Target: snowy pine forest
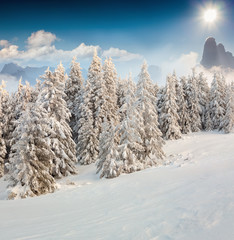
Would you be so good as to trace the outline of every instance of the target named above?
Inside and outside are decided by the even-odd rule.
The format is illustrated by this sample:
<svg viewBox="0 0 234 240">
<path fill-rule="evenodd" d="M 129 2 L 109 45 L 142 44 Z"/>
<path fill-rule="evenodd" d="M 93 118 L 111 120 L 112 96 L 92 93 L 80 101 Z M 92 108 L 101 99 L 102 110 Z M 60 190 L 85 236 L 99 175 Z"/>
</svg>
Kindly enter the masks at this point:
<svg viewBox="0 0 234 240">
<path fill-rule="evenodd" d="M 120 79 L 111 58 L 106 59 L 103 64 L 95 52 L 88 71 L 88 79 L 83 79 L 80 65 L 74 58 L 71 64 L 69 76 L 65 75 L 65 71 L 61 63 L 53 73 L 48 69 L 34 88 L 28 84 L 23 85 L 20 80 L 17 93 L 9 94 L 5 89 L 4 81 L 0 88 L 0 177 L 4 177 L 8 184 L 8 199 L 32 197 L 54 192 L 57 188 L 56 181 L 71 174 L 79 174 L 79 165 L 86 165 L 95 163 L 97 173 L 101 177 L 112 178 L 162 164 L 165 155 L 163 148 L 165 140 L 176 140 L 182 138 L 182 134 L 187 134 L 192 132 L 218 130 L 227 133 L 232 131 L 234 124 L 234 83 L 227 84 L 221 73 L 215 73 L 210 87 L 203 73 L 198 73 L 193 69 L 190 76 L 178 78 L 175 72 L 167 77 L 165 86 L 159 87 L 157 83 L 153 83 L 148 72 L 146 61 L 142 65 L 136 85 L 130 73 L 127 79 Z"/>
</svg>

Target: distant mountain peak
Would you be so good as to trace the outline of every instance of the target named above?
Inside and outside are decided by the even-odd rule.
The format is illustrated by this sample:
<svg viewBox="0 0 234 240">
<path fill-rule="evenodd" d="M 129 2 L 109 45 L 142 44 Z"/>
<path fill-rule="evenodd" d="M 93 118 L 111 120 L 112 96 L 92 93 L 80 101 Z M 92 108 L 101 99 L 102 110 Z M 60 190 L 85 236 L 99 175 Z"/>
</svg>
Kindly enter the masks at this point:
<svg viewBox="0 0 234 240">
<path fill-rule="evenodd" d="M 15 63 L 9 63 L 5 64 L 1 72 L 1 74 L 7 74 L 12 75 L 23 70 L 23 68 L 17 64 Z"/>
<path fill-rule="evenodd" d="M 15 63 L 8 63 L 4 65 L 0 74 L 3 74 L 13 76 L 19 79 L 22 77 L 23 81 L 27 81 L 30 82 L 31 85 L 33 85 L 36 83 L 36 79 L 43 75 L 45 71 L 47 68 L 47 66 L 39 67 L 32 67 L 26 66 L 28 67 L 22 67 Z M 53 69 L 54 71 L 54 68 Z"/>
<path fill-rule="evenodd" d="M 36 83 L 36 79 L 39 79 L 45 72 L 48 68 L 48 66 L 36 67 L 29 67 L 31 66 L 22 67 L 15 63 L 8 63 L 4 65 L 1 72 L 0 73 L 1 74 L 12 76 L 18 79 L 22 78 L 24 82 L 27 81 L 32 85 L 35 85 Z M 87 71 L 86 69 L 82 69 L 83 77 L 87 78 Z M 50 69 L 52 72 L 56 69 L 54 67 L 50 67 Z M 70 69 L 67 69 L 66 72 L 69 73 Z"/>
<path fill-rule="evenodd" d="M 217 45 L 215 38 L 211 37 L 208 37 L 204 45 L 203 55 L 202 58 L 201 63 L 204 67 L 209 68 L 213 67 L 214 66 L 221 66 L 227 68 L 234 68 L 234 58 L 231 52 L 226 51 L 224 46 L 221 42 Z"/>
</svg>

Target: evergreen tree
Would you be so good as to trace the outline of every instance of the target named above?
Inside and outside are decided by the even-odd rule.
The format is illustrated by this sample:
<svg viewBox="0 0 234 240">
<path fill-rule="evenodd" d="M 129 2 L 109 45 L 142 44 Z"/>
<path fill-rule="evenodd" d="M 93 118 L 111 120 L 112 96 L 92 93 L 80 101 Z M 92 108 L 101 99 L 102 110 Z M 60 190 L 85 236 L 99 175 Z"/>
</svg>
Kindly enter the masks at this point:
<svg viewBox="0 0 234 240">
<path fill-rule="evenodd" d="M 2 107 L 2 103 L 0 98 L 0 120 L 1 118 L 0 125 L 0 178 L 4 175 L 5 169 L 5 164 L 6 152 L 6 148 L 5 141 L 3 137 L 3 131 L 2 133 L 3 125 L 2 119 L 4 118 L 3 116 Z"/>
<path fill-rule="evenodd" d="M 9 192 L 8 199 L 32 197 L 47 193 L 52 192 L 57 188 L 53 177 L 50 175 L 49 170 L 51 167 L 54 156 L 54 154 L 51 150 L 50 142 L 48 136 L 54 132 L 51 132 L 50 123 L 47 111 L 38 105 L 31 103 L 27 105 L 26 110 L 22 113 L 17 126 L 13 134 L 13 136 L 17 138 L 17 142 L 12 146 L 13 152 L 10 157 L 10 163 L 7 165 L 9 169 L 9 176 L 10 183 L 8 187 L 9 188 Z"/>
<path fill-rule="evenodd" d="M 186 78 L 184 77 L 182 77 L 180 82 L 180 86 L 178 92 L 179 90 L 178 97 L 178 108 L 179 124 L 181 131 L 181 133 L 186 134 L 190 132 L 191 130 L 189 113 L 188 112 L 188 107 L 186 99 Z"/>
<path fill-rule="evenodd" d="M 124 117 L 124 112 L 123 114 L 120 110 L 122 106 L 124 103 L 124 98 L 126 95 L 126 82 L 128 82 L 124 79 L 119 78 L 117 84 L 117 104 L 119 111 L 118 110 L 119 115 L 119 119 L 121 123 Z"/>
<path fill-rule="evenodd" d="M 99 139 L 99 135 L 101 132 L 101 126 L 103 121 L 105 117 L 106 112 L 104 106 L 105 108 L 105 96 L 106 92 L 105 85 L 103 79 L 103 75 L 102 71 L 101 60 L 97 55 L 97 51 L 95 50 L 92 62 L 89 68 L 88 73 L 88 77 L 87 82 L 91 83 L 90 84 L 90 89 L 89 87 L 90 92 L 90 96 L 89 100 L 88 105 L 93 115 L 93 119 L 94 123 L 93 123 L 95 130 L 96 128 L 97 135 L 97 139 Z"/>
<path fill-rule="evenodd" d="M 177 139 L 181 138 L 181 133 L 179 123 L 179 117 L 177 113 L 178 109 L 178 107 L 176 101 L 176 95 L 175 82 L 174 77 L 168 75 L 165 91 L 164 101 L 161 108 L 160 119 L 160 128 L 162 132 L 164 137 L 166 140 L 171 139 Z"/>
<path fill-rule="evenodd" d="M 157 83 L 155 83 L 154 86 L 154 95 L 156 98 L 157 100 L 158 93 L 160 88 L 159 87 Z"/>
<path fill-rule="evenodd" d="M 24 85 L 22 83 L 22 78 L 20 78 L 18 85 L 18 87 L 17 92 L 14 93 L 15 103 L 15 112 L 13 113 L 14 115 L 13 121 L 16 120 L 18 120 L 22 111 L 24 110 L 23 107 L 27 104 L 25 103 L 24 102 L 24 97 L 23 99 L 24 91 Z M 14 126 L 14 130 L 15 128 L 17 126 Z"/>
<path fill-rule="evenodd" d="M 126 76 L 125 86 L 126 84 L 125 92 L 125 94 L 128 88 L 129 86 L 131 90 L 135 95 L 136 91 L 137 87 L 136 88 L 136 83 L 133 81 L 132 72 L 129 72 L 129 74 L 127 78 Z"/>
<path fill-rule="evenodd" d="M 0 140 L 0 178 L 3 177 L 5 170 L 5 163 L 6 149 L 5 142 L 3 138 L 2 139 L 1 129 L 0 131 L 0 135 L 1 133 Z"/>
<path fill-rule="evenodd" d="M 98 154 L 99 137 L 101 130 L 101 125 L 106 113 L 105 108 L 106 104 L 104 95 L 106 92 L 105 84 L 104 84 L 102 71 L 101 60 L 97 55 L 96 49 L 94 53 L 93 59 L 89 68 L 88 73 L 88 77 L 82 97 L 80 109 L 80 117 L 77 124 L 78 134 L 77 156 L 78 160 L 81 164 L 90 164 L 96 162 Z"/>
<path fill-rule="evenodd" d="M 7 141 L 9 133 L 8 129 L 9 116 L 11 108 L 10 104 L 9 103 L 9 94 L 5 88 L 7 86 L 3 80 L 2 83 L 0 86 L 0 177 L 3 176 L 4 172 L 6 172 L 6 171 L 5 167 L 4 167 L 8 160 L 7 149 Z"/>
<path fill-rule="evenodd" d="M 160 116 L 162 105 L 164 101 L 165 93 L 165 87 L 160 87 L 162 88 L 159 88 L 156 98 L 156 104 L 159 117 Z"/>
<path fill-rule="evenodd" d="M 144 147 L 144 151 L 142 153 L 140 157 L 140 161 L 142 162 L 145 167 L 155 165 L 157 164 L 157 158 L 163 158 L 164 154 L 162 147 L 164 143 L 162 138 L 162 134 L 158 127 L 158 116 L 156 108 L 156 98 L 152 93 L 153 85 L 151 81 L 150 76 L 147 69 L 147 65 L 148 64 L 144 63 L 140 72 L 137 86 L 136 99 L 137 104 L 137 108 L 143 120 L 143 127 L 139 131 L 141 135 L 143 142 L 142 146 Z"/>
<path fill-rule="evenodd" d="M 4 94 L 2 95 L 6 100 L 5 104 L 2 100 L 2 102 L 3 108 L 2 106 L 3 116 L 2 125 L 3 137 L 5 141 L 7 153 L 5 162 L 8 162 L 8 160 L 12 144 L 11 145 L 12 138 L 12 134 L 14 130 L 15 126 L 15 120 L 16 122 L 15 116 L 15 112 L 16 102 L 13 94 L 9 95 L 9 94 L 6 95 Z M 3 96 L 4 95 L 6 96 Z"/>
<path fill-rule="evenodd" d="M 136 99 L 131 87 L 129 83 L 123 105 L 120 110 L 124 115 L 122 122 L 118 125 L 117 129 L 117 133 L 119 137 L 119 143 L 118 150 L 120 159 L 123 163 L 122 171 L 128 173 L 143 169 L 144 167 L 138 159 L 142 154 L 144 147 L 142 146 L 143 142 L 141 138 L 140 129 L 143 128 L 143 120 L 136 107 Z"/>
<path fill-rule="evenodd" d="M 195 75 L 195 73 L 193 73 L 193 76 L 188 78 L 186 89 L 186 98 L 188 109 L 191 130 L 192 132 L 196 132 L 200 130 L 201 128 L 201 120 L 199 112 L 199 106 L 197 90 L 197 86 L 196 82 L 197 82 Z"/>
<path fill-rule="evenodd" d="M 180 84 L 177 78 L 175 70 L 174 69 L 173 75 L 170 77 L 172 77 L 172 81 L 175 83 L 173 83 L 175 90 L 175 97 L 176 103 L 179 107 L 180 92 L 181 94 Z"/>
<path fill-rule="evenodd" d="M 104 68 L 104 73 L 102 72 L 101 59 L 97 56 L 97 52 L 95 50 L 92 62 L 89 68 L 87 81 L 84 93 L 82 97 L 81 118 L 78 123 L 78 127 L 80 136 L 78 136 L 78 159 L 81 164 L 89 164 L 96 161 L 96 158 L 98 154 L 99 138 L 100 134 L 102 130 L 102 124 L 105 117 L 109 121 L 118 122 L 118 117 L 116 113 L 117 109 L 116 82 L 116 71 L 113 64 L 111 60 L 106 60 Z M 89 149 L 86 149 L 85 143 L 89 142 L 91 136 L 92 140 L 89 144 Z M 89 130 L 89 134 L 88 136 L 86 130 L 88 126 Z M 86 122 L 84 125 L 84 120 Z"/>
<path fill-rule="evenodd" d="M 213 126 L 213 124 L 211 118 L 211 112 L 209 106 L 209 102 L 208 102 L 206 107 L 205 122 L 205 130 L 207 131 L 211 131 Z"/>
<path fill-rule="evenodd" d="M 66 86 L 65 90 L 66 98 L 67 105 L 71 113 L 70 124 L 71 130 L 72 128 L 73 138 L 77 144 L 77 138 L 78 130 L 76 126 L 79 118 L 79 107 L 81 103 L 81 98 L 83 86 L 84 78 L 83 80 L 80 64 L 76 62 L 76 58 L 73 58 L 70 69 L 70 74 L 68 79 L 66 82 Z"/>
<path fill-rule="evenodd" d="M 42 89 L 42 83 L 41 81 L 37 79 L 36 81 L 36 85 L 35 86 L 32 90 L 31 95 L 31 101 L 32 103 L 36 103 L 36 102 L 38 99 L 38 97 Z"/>
<path fill-rule="evenodd" d="M 91 88 L 90 81 L 86 81 L 85 89 L 83 93 L 81 102 L 80 107 L 80 116 L 77 124 L 79 129 L 78 131 L 77 158 L 80 164 L 84 164 L 85 165 L 90 164 L 96 162 L 98 152 L 98 148 L 97 129 L 94 128 L 94 124 L 93 113 L 90 107 L 91 103 L 90 98 L 91 100 Z"/>
<path fill-rule="evenodd" d="M 33 102 L 33 98 L 32 93 L 33 95 L 33 89 L 30 85 L 30 83 L 26 81 L 26 84 L 24 85 L 22 89 L 22 93 L 20 97 L 20 100 L 22 104 L 21 111 L 26 109 L 26 107 L 29 102 Z"/>
<path fill-rule="evenodd" d="M 17 122 L 21 115 L 23 110 L 25 110 L 28 103 L 32 100 L 31 97 L 31 93 L 32 89 L 28 82 L 25 86 L 22 83 L 22 79 L 20 79 L 19 82 L 18 86 L 18 90 L 9 97 L 7 105 L 8 105 L 7 110 L 6 108 L 7 113 L 6 113 L 8 117 L 6 126 L 4 126 L 3 134 L 5 139 L 7 151 L 6 158 L 6 162 L 8 162 L 9 155 L 12 151 L 11 147 L 14 145 L 17 139 L 13 137 L 13 133 L 15 129 L 17 126 L 18 122 Z M 18 139 L 21 136 L 17 136 Z"/>
<path fill-rule="evenodd" d="M 126 98 L 128 89 L 133 93 L 131 94 L 135 94 L 136 90 L 136 86 L 132 79 L 132 75 L 130 72 L 129 75 L 127 79 L 119 80 L 120 81 L 118 87 L 119 90 L 117 92 L 118 99 L 117 103 L 118 107 L 120 122 L 125 118 L 125 112 L 122 112 L 121 109 L 122 107 L 125 103 Z"/>
<path fill-rule="evenodd" d="M 21 79 L 20 81 L 18 89 L 18 90 L 15 96 L 16 96 L 16 103 L 13 123 L 13 128 L 12 135 L 14 131 L 18 124 L 17 120 L 19 119 L 22 113 L 26 108 L 28 103 L 33 102 L 33 96 L 32 98 L 33 90 L 33 89 L 27 81 L 25 85 L 24 86 L 21 82 Z M 11 146 L 14 145 L 17 140 L 15 136 L 13 139 L 12 137 L 10 144 Z M 20 136 L 16 137 L 19 138 L 20 138 Z"/>
<path fill-rule="evenodd" d="M 225 115 L 224 115 L 221 123 L 220 126 L 219 130 L 223 130 L 226 133 L 230 133 L 232 131 L 234 124 L 234 99 L 233 92 L 230 85 L 230 87 L 227 90 L 225 102 L 226 108 Z"/>
<path fill-rule="evenodd" d="M 43 84 L 43 88 L 38 99 L 38 103 L 42 105 L 48 113 L 51 123 L 51 127 L 54 133 L 50 138 L 51 146 L 52 151 L 54 152 L 53 167 L 51 171 L 51 175 L 56 178 L 61 178 L 62 176 L 66 176 L 70 174 L 74 174 L 77 173 L 75 163 L 77 162 L 76 157 L 76 146 L 72 138 L 71 129 L 68 123 L 70 116 L 70 112 L 68 108 L 64 99 L 65 97 L 64 89 L 65 89 L 64 69 L 61 63 L 60 64 L 53 75 L 49 68 L 42 77 L 44 80 Z"/>
<path fill-rule="evenodd" d="M 201 120 L 201 128 L 204 129 L 206 128 L 206 117 L 207 107 L 207 103 L 209 100 L 209 87 L 207 81 L 207 79 L 205 78 L 203 73 L 200 73 L 198 78 L 197 85 L 198 93 L 199 111 L 200 116 Z"/>
<path fill-rule="evenodd" d="M 124 80 L 119 77 L 117 80 L 117 87 L 116 91 L 117 97 L 117 104 L 118 108 L 121 108 L 122 104 L 122 99 L 123 99 L 125 94 L 124 93 L 124 86 L 123 88 L 124 84 Z"/>
<path fill-rule="evenodd" d="M 225 114 L 225 108 L 224 89 L 222 81 L 221 83 L 220 75 L 218 74 L 214 74 L 214 77 L 211 85 L 210 106 L 210 114 L 211 120 L 213 124 L 213 129 L 219 129 L 221 125 L 222 120 Z"/>
<path fill-rule="evenodd" d="M 104 91 L 105 91 L 104 97 L 105 99 L 105 107 L 104 105 L 105 111 L 106 111 L 105 116 L 108 121 L 112 121 L 115 126 L 119 121 L 118 113 L 117 96 L 117 73 L 114 65 L 111 59 L 111 58 L 107 59 L 106 59 L 104 64 L 103 67 L 103 79 L 105 87 Z"/>
<path fill-rule="evenodd" d="M 112 122 L 105 120 L 104 121 L 102 125 L 102 131 L 100 135 L 99 148 L 99 154 L 97 164 L 97 173 L 101 172 L 100 173 L 100 178 L 104 177 L 108 178 L 112 178 L 117 177 L 121 174 L 122 168 L 122 161 L 119 160 L 117 145 L 115 139 L 115 128 Z"/>
</svg>

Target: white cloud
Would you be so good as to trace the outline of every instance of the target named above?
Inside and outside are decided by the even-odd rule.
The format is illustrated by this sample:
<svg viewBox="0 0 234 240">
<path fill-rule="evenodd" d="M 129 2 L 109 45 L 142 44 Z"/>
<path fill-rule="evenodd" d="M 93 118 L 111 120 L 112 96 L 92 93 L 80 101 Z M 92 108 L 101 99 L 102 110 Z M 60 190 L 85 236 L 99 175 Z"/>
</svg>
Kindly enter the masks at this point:
<svg viewBox="0 0 234 240">
<path fill-rule="evenodd" d="M 125 50 L 121 50 L 117 48 L 111 48 L 107 50 L 103 50 L 98 46 L 90 45 L 86 45 L 82 43 L 74 49 L 70 50 L 57 49 L 54 43 L 57 39 L 56 35 L 49 32 L 45 32 L 44 30 L 40 30 L 31 34 L 31 35 L 27 40 L 26 50 L 20 51 L 18 45 L 12 45 L 6 40 L 0 40 L 0 44 L 3 48 L 0 51 L 0 58 L 2 62 L 8 60 L 26 62 L 33 60 L 40 61 L 49 61 L 53 63 L 61 61 L 66 62 L 71 60 L 75 56 L 79 59 L 83 59 L 92 57 L 95 47 L 99 52 L 103 52 L 102 57 L 110 56 L 112 57 L 117 61 L 128 61 L 141 58 L 139 54 L 130 53 Z"/>
<path fill-rule="evenodd" d="M 9 46 L 9 42 L 6 40 L 0 40 L 0 46 L 3 47 L 8 47 Z"/>
<path fill-rule="evenodd" d="M 9 60 L 7 59 L 13 59 L 18 58 L 18 57 L 20 53 L 18 50 L 18 46 L 16 45 L 9 45 L 5 47 L 0 50 L 0 57 L 1 61 L 4 61 L 5 59 Z"/>
<path fill-rule="evenodd" d="M 112 57 L 112 58 L 117 60 L 118 61 L 129 61 L 137 59 L 142 59 L 143 57 L 141 55 L 128 52 L 126 50 L 122 50 L 118 48 L 115 48 L 111 47 L 110 49 L 103 51 L 103 52 L 102 56 L 105 57 Z"/>
<path fill-rule="evenodd" d="M 192 68 L 195 68 L 197 74 L 201 72 L 203 72 L 205 77 L 207 78 L 209 85 L 212 82 L 214 74 L 218 72 L 222 73 L 225 78 L 227 83 L 231 83 L 234 79 L 234 69 L 218 67 L 212 67 L 211 69 L 207 69 L 198 63 L 198 54 L 194 52 L 190 52 L 189 54 L 183 54 L 177 59 L 176 60 L 163 63 L 162 67 L 163 73 L 163 82 L 165 83 L 167 75 L 175 70 L 177 75 L 179 77 L 183 75 L 187 76 L 192 74 Z"/>
<path fill-rule="evenodd" d="M 51 46 L 52 43 L 57 39 L 56 35 L 49 32 L 45 32 L 44 30 L 40 30 L 40 31 L 35 32 L 31 34 L 27 41 L 28 47 L 29 48 L 39 48 L 45 46 Z"/>
<path fill-rule="evenodd" d="M 208 81 L 208 82 L 210 85 L 213 79 L 214 73 L 222 73 L 225 79 L 228 84 L 234 81 L 234 69 L 218 67 L 212 67 L 211 69 L 207 69 L 201 65 L 198 65 L 196 68 L 196 72 L 203 72 Z"/>
<path fill-rule="evenodd" d="M 191 74 L 191 69 L 197 65 L 198 61 L 198 53 L 192 52 L 191 52 L 187 54 L 182 54 L 179 58 L 168 62 L 164 62 L 162 65 L 162 70 L 164 78 L 165 78 L 167 74 L 171 73 L 175 70 L 177 75 L 179 76 Z"/>
<path fill-rule="evenodd" d="M 16 91 L 18 87 L 18 79 L 16 77 L 8 75 L 2 74 L 0 74 L 0 84 L 3 80 L 6 84 L 6 90 L 11 93 Z"/>
</svg>

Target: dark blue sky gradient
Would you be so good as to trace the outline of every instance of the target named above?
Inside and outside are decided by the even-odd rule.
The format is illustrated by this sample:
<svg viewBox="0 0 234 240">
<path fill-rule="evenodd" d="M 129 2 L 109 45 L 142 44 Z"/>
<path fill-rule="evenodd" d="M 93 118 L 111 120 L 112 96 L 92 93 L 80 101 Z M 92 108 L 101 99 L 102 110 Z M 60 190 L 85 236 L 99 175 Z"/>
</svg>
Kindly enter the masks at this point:
<svg viewBox="0 0 234 240">
<path fill-rule="evenodd" d="M 124 28 L 142 26 L 149 23 L 149 21 L 161 20 L 159 22 L 170 21 L 186 13 L 191 6 L 190 1 L 162 1 L 160 2 L 147 0 L 143 1 L 85 1 L 81 2 L 68 0 L 69 1 L 51 1 L 47 2 L 39 1 L 13 1 L 1 3 L 1 7 L 3 11 L 1 11 L 1 28 L 5 28 L 14 30 L 19 29 L 40 28 L 46 25 L 50 28 L 56 28 L 56 24 L 61 29 L 72 29 L 76 28 L 85 29 L 103 29 Z"/>
<path fill-rule="evenodd" d="M 0 39 L 7 39 L 13 43 L 17 42 L 21 49 L 25 46 L 25 42 L 27 38 L 31 33 L 42 29 L 53 33 L 62 40 L 56 42 L 56 47 L 68 50 L 78 46 L 81 43 L 99 45 L 103 48 L 116 47 L 144 55 L 149 61 L 153 61 L 157 64 L 162 58 L 167 59 L 180 56 L 181 54 L 193 51 L 197 52 L 201 54 L 205 39 L 210 36 L 214 36 L 218 42 L 223 42 L 227 49 L 234 52 L 234 35 L 233 31 L 234 27 L 234 1 L 227 0 L 223 1 L 199 1 L 193 0 L 153 1 L 149 0 L 133 1 L 106 1 L 91 0 L 75 1 L 68 0 L 58 1 L 13 1 L 1 2 L 0 29 Z M 198 19 L 202 9 L 211 2 L 215 5 L 219 6 L 222 12 L 222 22 L 219 22 L 215 28 L 209 29 L 203 26 L 204 23 Z M 152 57 L 152 52 L 155 52 L 155 57 Z"/>
</svg>

